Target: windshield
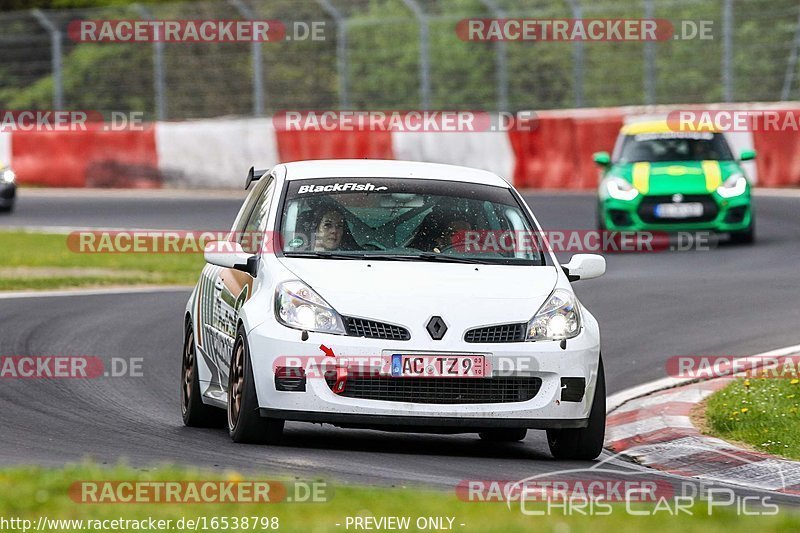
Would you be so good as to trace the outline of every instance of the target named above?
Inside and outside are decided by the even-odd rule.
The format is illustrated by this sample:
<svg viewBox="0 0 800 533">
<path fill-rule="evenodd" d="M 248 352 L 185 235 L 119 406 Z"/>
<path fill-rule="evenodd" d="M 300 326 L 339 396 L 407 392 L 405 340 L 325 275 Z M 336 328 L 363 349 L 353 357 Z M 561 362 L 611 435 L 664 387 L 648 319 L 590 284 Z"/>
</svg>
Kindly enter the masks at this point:
<svg viewBox="0 0 800 533">
<path fill-rule="evenodd" d="M 499 234 L 532 233 L 531 223 L 508 188 L 458 182 L 414 179 L 356 178 L 330 178 L 289 181 L 281 217 L 282 250 L 288 256 L 370 259 L 544 265 L 544 255 L 535 247 L 512 247 L 484 246 L 488 236 L 494 244 Z"/>
<path fill-rule="evenodd" d="M 617 162 L 622 163 L 647 162 L 695 161 L 712 160 L 732 160 L 733 156 L 723 135 L 719 133 L 703 132 L 667 132 L 663 133 L 649 133 L 625 136 Z"/>
</svg>

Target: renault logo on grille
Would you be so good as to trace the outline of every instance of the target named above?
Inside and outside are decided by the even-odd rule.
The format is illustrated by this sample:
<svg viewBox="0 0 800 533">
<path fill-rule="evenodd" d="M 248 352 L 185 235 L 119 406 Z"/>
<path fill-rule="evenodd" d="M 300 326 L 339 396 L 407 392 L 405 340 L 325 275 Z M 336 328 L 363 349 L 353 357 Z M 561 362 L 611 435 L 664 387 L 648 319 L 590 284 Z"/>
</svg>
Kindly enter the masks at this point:
<svg viewBox="0 0 800 533">
<path fill-rule="evenodd" d="M 437 316 L 433 316 L 429 321 L 426 327 L 427 331 L 433 340 L 441 340 L 445 334 L 447 330 L 447 326 L 441 317 Z"/>
</svg>

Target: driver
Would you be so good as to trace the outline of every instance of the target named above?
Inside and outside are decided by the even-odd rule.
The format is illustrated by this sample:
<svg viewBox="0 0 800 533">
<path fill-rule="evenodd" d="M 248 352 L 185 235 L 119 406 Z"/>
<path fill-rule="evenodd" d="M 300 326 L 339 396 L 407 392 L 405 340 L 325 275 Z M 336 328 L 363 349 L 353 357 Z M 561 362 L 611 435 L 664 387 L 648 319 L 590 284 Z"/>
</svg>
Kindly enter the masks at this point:
<svg viewBox="0 0 800 533">
<path fill-rule="evenodd" d="M 339 249 L 345 230 L 345 221 L 343 216 L 338 210 L 332 209 L 328 209 L 322 213 L 316 225 L 315 232 L 314 251 L 331 251 Z"/>
</svg>

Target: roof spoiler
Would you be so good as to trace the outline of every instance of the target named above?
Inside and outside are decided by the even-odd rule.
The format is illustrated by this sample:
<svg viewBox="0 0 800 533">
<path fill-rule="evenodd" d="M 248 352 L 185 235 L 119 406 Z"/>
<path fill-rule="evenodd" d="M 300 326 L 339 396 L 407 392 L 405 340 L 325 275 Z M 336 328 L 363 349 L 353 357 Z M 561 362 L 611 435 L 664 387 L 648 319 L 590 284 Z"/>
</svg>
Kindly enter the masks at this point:
<svg viewBox="0 0 800 533">
<path fill-rule="evenodd" d="M 248 172 L 244 189 L 247 190 L 252 182 L 257 181 L 267 173 L 269 169 L 257 170 L 252 166 L 251 166 Z"/>
</svg>

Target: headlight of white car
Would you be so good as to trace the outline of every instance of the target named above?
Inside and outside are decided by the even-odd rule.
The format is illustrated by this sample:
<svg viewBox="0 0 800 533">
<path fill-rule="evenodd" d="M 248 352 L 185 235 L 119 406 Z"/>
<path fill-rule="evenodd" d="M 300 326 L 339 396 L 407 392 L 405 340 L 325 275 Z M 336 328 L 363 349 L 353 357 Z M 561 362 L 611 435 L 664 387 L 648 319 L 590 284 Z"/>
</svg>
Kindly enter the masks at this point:
<svg viewBox="0 0 800 533">
<path fill-rule="evenodd" d="M 609 196 L 615 199 L 629 201 L 635 199 L 639 194 L 639 192 L 631 183 L 624 179 L 615 177 L 603 179 L 602 187 Z"/>
<path fill-rule="evenodd" d="M 4 183 L 14 183 L 16 176 L 14 172 L 9 167 L 7 169 L 0 171 L 0 180 Z"/>
<path fill-rule="evenodd" d="M 578 304 L 574 294 L 564 289 L 555 289 L 548 299 L 542 306 L 528 324 L 528 332 L 527 341 L 570 339 L 578 335 L 581 327 L 581 319 Z"/>
<path fill-rule="evenodd" d="M 276 296 L 276 317 L 278 321 L 289 327 L 304 330 L 344 335 L 346 333 L 341 316 L 321 297 L 307 285 L 300 281 L 287 281 L 278 286 Z"/>
<path fill-rule="evenodd" d="M 717 189 L 717 193 L 724 198 L 729 198 L 741 195 L 746 191 L 747 185 L 747 179 L 741 174 L 733 174 Z"/>
</svg>

